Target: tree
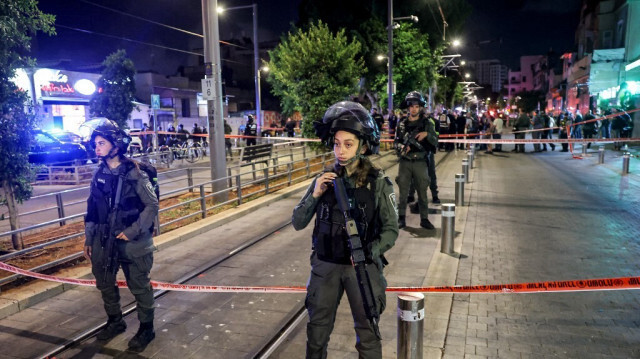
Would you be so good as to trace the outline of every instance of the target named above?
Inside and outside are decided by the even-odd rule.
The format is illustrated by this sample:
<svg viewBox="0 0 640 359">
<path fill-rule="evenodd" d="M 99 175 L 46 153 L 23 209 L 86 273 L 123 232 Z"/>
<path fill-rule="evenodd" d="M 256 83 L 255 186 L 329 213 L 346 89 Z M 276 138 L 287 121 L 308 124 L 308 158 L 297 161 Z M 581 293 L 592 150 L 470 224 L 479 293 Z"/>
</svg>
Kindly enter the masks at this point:
<svg viewBox="0 0 640 359">
<path fill-rule="evenodd" d="M 345 99 L 356 91 L 358 82 L 365 71 L 363 61 L 358 55 L 360 50 L 360 44 L 355 40 L 349 41 L 343 30 L 334 35 L 325 23 L 318 22 L 311 24 L 307 31 L 300 29 L 293 33 L 289 33 L 274 50 L 269 51 L 270 60 L 268 64 L 270 69 L 270 76 L 266 79 L 273 87 L 272 92 L 280 98 L 283 108 L 283 112 L 290 113 L 294 110 L 299 110 L 303 117 L 301 129 L 304 137 L 315 137 L 312 122 L 321 118 L 328 107 L 337 101 Z"/>
<path fill-rule="evenodd" d="M 90 111 L 93 116 L 100 117 L 105 117 L 116 122 L 122 128 L 128 128 L 127 122 L 133 109 L 136 89 L 134 76 L 136 72 L 133 62 L 127 58 L 125 50 L 119 50 L 107 56 L 102 65 L 104 66 L 102 74 L 98 82 L 98 86 L 101 90 L 96 93 L 90 101 Z"/>
<path fill-rule="evenodd" d="M 9 211 L 11 229 L 16 231 L 19 227 L 17 204 L 29 198 L 32 192 L 31 182 L 34 172 L 28 161 L 28 154 L 31 142 L 31 131 L 36 125 L 35 116 L 30 105 L 27 93 L 24 89 L 20 89 L 10 80 L 15 77 L 17 69 L 23 67 L 32 67 L 36 64 L 34 60 L 25 55 L 30 51 L 31 36 L 38 31 L 42 31 L 50 35 L 55 34 L 53 24 L 55 17 L 41 12 L 37 7 L 37 0 L 3 0 L 0 4 L 0 57 L 0 176 L 1 195 L 0 203 L 6 205 Z M 21 235 L 13 234 L 12 238 L 13 249 L 22 249 Z"/>
<path fill-rule="evenodd" d="M 523 91 L 515 95 L 517 95 L 514 99 L 514 103 L 518 108 L 522 108 L 525 112 L 529 112 L 534 110 L 540 108 L 544 109 L 546 104 L 545 99 L 545 94 L 541 91 Z"/>
<path fill-rule="evenodd" d="M 394 100 L 394 107 L 397 107 L 404 98 L 404 96 L 411 91 L 417 90 L 423 93 L 428 92 L 428 88 L 433 85 L 439 76 L 437 73 L 440 63 L 439 52 L 431 52 L 428 40 L 428 35 L 420 33 L 418 29 L 413 25 L 409 23 L 402 23 L 394 32 L 393 50 L 394 54 L 393 75 L 393 79 L 396 84 Z M 387 79 L 387 74 L 378 74 L 378 83 L 386 83 Z M 381 97 L 381 102 L 386 103 L 388 96 L 385 89 L 385 93 Z"/>
</svg>

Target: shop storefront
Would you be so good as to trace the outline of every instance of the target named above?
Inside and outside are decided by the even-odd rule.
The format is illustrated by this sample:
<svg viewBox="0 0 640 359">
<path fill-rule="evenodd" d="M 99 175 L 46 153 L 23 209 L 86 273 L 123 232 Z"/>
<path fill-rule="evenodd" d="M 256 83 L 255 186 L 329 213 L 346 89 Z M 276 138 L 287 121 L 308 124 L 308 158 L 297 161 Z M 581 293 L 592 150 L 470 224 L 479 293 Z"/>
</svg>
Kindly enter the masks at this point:
<svg viewBox="0 0 640 359">
<path fill-rule="evenodd" d="M 100 75 L 96 74 L 44 68 L 36 68 L 27 70 L 19 69 L 16 74 L 14 81 L 18 87 L 28 92 L 31 98 L 35 99 L 34 103 L 39 121 L 39 126 L 45 130 L 60 130 L 76 132 L 81 124 L 90 118 L 89 101 L 95 93 L 101 91 L 97 86 Z"/>
</svg>

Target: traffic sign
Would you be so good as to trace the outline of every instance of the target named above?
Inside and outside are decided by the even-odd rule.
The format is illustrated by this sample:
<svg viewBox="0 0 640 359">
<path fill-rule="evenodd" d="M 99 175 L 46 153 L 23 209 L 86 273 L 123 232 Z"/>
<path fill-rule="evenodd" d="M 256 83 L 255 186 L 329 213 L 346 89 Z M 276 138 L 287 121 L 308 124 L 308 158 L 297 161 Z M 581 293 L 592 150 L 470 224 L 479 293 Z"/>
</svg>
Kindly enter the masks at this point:
<svg viewBox="0 0 640 359">
<path fill-rule="evenodd" d="M 214 89 L 214 83 L 213 79 L 209 78 L 205 79 L 201 79 L 202 85 L 202 95 L 204 99 L 209 100 L 214 100 Z"/>
<path fill-rule="evenodd" d="M 154 109 L 159 109 L 160 107 L 160 98 L 159 94 L 151 94 L 151 108 Z"/>
</svg>

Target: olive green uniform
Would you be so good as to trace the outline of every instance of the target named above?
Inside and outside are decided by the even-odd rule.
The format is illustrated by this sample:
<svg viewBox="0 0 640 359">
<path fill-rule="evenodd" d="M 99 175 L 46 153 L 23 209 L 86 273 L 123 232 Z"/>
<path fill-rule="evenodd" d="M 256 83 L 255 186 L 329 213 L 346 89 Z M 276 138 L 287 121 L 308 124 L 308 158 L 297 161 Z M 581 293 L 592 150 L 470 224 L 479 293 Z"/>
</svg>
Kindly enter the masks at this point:
<svg viewBox="0 0 640 359">
<path fill-rule="evenodd" d="M 516 131 L 523 131 L 529 129 L 530 124 L 530 118 L 525 114 L 521 114 L 516 120 L 514 124 Z M 516 144 L 516 152 L 525 152 L 525 144 Z M 515 133 L 515 139 L 525 139 L 525 133 Z"/>
<path fill-rule="evenodd" d="M 130 190 L 134 190 L 144 207 L 136 221 L 126 228 L 116 221 L 116 228 L 110 228 L 106 225 L 99 224 L 92 221 L 85 221 L 85 246 L 92 246 L 91 262 L 93 275 L 96 279 L 96 286 L 101 292 L 106 313 L 111 317 L 117 317 L 122 315 L 119 290 L 116 284 L 116 269 L 106 274 L 103 265 L 105 261 L 101 239 L 105 230 L 115 236 L 122 232 L 128 237 L 128 241 L 116 239 L 116 245 L 119 257 L 118 264 L 122 267 L 129 289 L 136 299 L 137 305 L 138 318 L 141 323 L 151 323 L 154 318 L 154 305 L 153 290 L 150 284 L 150 272 L 153 262 L 153 255 L 154 247 L 151 230 L 159 210 L 158 200 L 146 173 L 132 169 L 125 176 L 125 180 L 128 184 Z M 101 165 L 97 171 L 103 171 L 102 175 L 118 177 L 121 171 L 126 171 L 125 165 L 122 164 L 112 171 L 105 165 Z M 92 185 L 89 201 L 96 195 L 95 189 Z M 116 211 L 111 211 L 109 216 L 116 215 Z"/>
<path fill-rule="evenodd" d="M 307 286 L 307 295 L 305 303 L 309 313 L 309 322 L 307 326 L 307 358 L 326 358 L 329 338 L 333 328 L 337 309 L 342 295 L 346 291 L 354 320 L 354 326 L 357 336 L 356 348 L 360 358 L 382 358 L 381 342 L 376 336 L 366 316 L 355 271 L 352 265 L 338 264 L 319 259 L 314 250 L 311 256 L 311 273 Z M 369 274 L 379 313 L 382 313 L 386 305 L 386 281 L 383 275 L 383 266 L 381 255 L 393 246 L 398 235 L 396 201 L 391 180 L 380 171 L 375 183 L 375 201 L 380 225 L 378 238 L 374 238 L 371 250 L 372 264 L 366 265 Z M 306 227 L 313 217 L 320 199 L 312 196 L 316 182 L 315 178 L 293 212 L 292 223 L 296 231 Z M 355 182 L 352 178 L 344 177 L 345 185 L 353 187 Z"/>
<path fill-rule="evenodd" d="M 416 121 L 411 121 L 408 116 L 403 117 L 398 125 L 396 133 L 395 144 L 399 154 L 399 167 L 398 176 L 396 180 L 399 189 L 398 212 L 399 216 L 406 216 L 407 199 L 412 181 L 418 193 L 418 201 L 421 219 L 428 219 L 428 204 L 427 191 L 430 185 L 428 158 L 428 153 L 430 146 L 437 146 L 438 140 L 435 129 L 434 123 L 427 118 L 421 113 Z M 420 143 L 423 148 L 419 149 L 409 145 L 410 149 L 406 154 L 401 147 L 406 133 L 428 132 L 428 135 Z"/>
</svg>

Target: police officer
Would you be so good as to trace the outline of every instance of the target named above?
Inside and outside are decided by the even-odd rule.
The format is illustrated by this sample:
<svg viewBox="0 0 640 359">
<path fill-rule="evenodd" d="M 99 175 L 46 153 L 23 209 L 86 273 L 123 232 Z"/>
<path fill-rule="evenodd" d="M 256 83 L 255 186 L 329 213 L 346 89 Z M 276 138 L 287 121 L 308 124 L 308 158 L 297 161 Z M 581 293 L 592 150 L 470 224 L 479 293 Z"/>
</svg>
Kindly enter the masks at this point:
<svg viewBox="0 0 640 359">
<path fill-rule="evenodd" d="M 399 220 L 399 228 L 406 227 L 406 209 L 410 186 L 413 181 L 418 193 L 418 202 L 421 221 L 419 226 L 429 229 L 434 229 L 433 225 L 428 219 L 428 206 L 427 189 L 430 184 L 430 178 L 428 174 L 428 162 L 430 149 L 435 149 L 437 145 L 437 138 L 434 123 L 427 118 L 421 110 L 421 106 L 426 104 L 421 94 L 417 91 L 411 91 L 401 104 L 401 108 L 408 108 L 410 113 L 399 122 L 394 143 L 400 157 L 398 175 L 396 179 L 399 189 L 399 204 L 398 208 Z M 438 198 L 436 192 L 434 199 Z"/>
<path fill-rule="evenodd" d="M 448 115 L 447 109 L 443 109 L 442 113 L 438 116 L 439 128 L 439 134 L 450 134 L 451 121 Z M 453 149 L 451 143 L 440 143 L 438 147 L 441 150 L 449 151 Z"/>
<path fill-rule="evenodd" d="M 521 139 L 525 139 L 525 133 L 520 131 L 528 130 L 531 123 L 532 122 L 521 107 L 519 110 L 520 115 L 516 120 L 514 124 L 514 130 L 519 132 L 515 134 L 515 140 Z M 523 143 L 521 144 L 515 144 L 516 148 L 512 151 L 518 152 L 525 153 L 525 144 Z"/>
<path fill-rule="evenodd" d="M 123 270 L 128 287 L 136 299 L 138 318 L 141 324 L 138 331 L 128 344 L 130 350 L 141 351 L 155 338 L 153 323 L 154 315 L 154 299 L 150 279 L 154 248 L 152 234 L 159 207 L 158 200 L 147 174 L 139 167 L 138 163 L 124 156 L 131 138 L 112 121 L 106 119 L 97 124 L 91 136 L 91 143 L 95 149 L 96 155 L 102 160 L 91 183 L 85 220 L 85 238 L 84 253 L 86 258 L 90 260 L 97 287 L 101 293 L 108 320 L 107 324 L 97 335 L 98 340 L 109 340 L 126 330 L 126 324 L 122 317 L 119 291 L 116 285 L 116 274 L 119 268 Z M 110 269 L 105 270 L 106 259 L 114 254 L 118 260 Z M 108 239 L 115 240 L 112 253 L 105 253 Z"/>
<path fill-rule="evenodd" d="M 346 291 L 354 321 L 354 326 L 358 339 L 356 345 L 360 358 L 382 358 L 381 342 L 366 316 L 355 270 L 352 264 L 348 236 L 345 230 L 345 219 L 336 202 L 332 181 L 337 177 L 343 178 L 349 196 L 355 207 L 351 212 L 359 230 L 368 264 L 366 268 L 372 285 L 372 289 L 379 314 L 384 309 L 386 301 L 385 293 L 386 281 L 383 276 L 383 254 L 393 246 L 398 234 L 396 205 L 392 181 L 366 157 L 379 141 L 379 133 L 371 117 L 362 105 L 344 100 L 329 107 L 322 120 L 314 123 L 317 135 L 325 145 L 332 147 L 336 158 L 333 168 L 316 177 L 293 212 L 292 222 L 296 231 L 305 228 L 315 214 L 315 225 L 312 238 L 311 273 L 307 287 L 307 296 L 305 302 L 308 314 L 306 358 L 326 358 L 329 338 L 334 325 L 336 312 L 342 295 Z"/>
<path fill-rule="evenodd" d="M 244 135 L 247 136 L 251 136 L 253 137 L 246 138 L 246 145 L 249 146 L 256 145 L 257 141 L 255 137 L 257 136 L 257 124 L 255 123 L 253 115 L 248 114 L 248 118 L 247 123 L 244 130 Z"/>
<path fill-rule="evenodd" d="M 377 124 L 379 132 L 382 133 L 384 121 L 384 119 L 383 115 L 379 113 L 377 108 L 373 107 L 375 108 L 372 108 L 372 113 L 371 115 L 375 123 Z"/>
</svg>

